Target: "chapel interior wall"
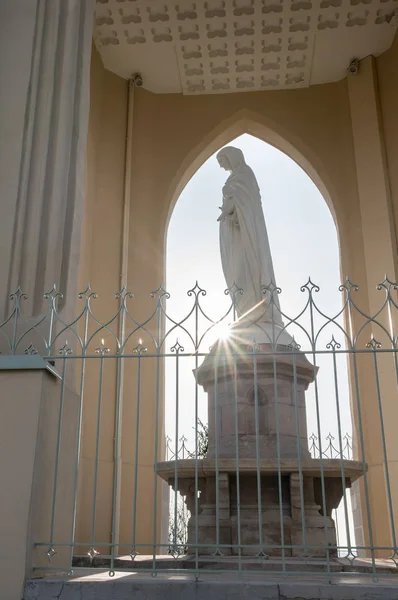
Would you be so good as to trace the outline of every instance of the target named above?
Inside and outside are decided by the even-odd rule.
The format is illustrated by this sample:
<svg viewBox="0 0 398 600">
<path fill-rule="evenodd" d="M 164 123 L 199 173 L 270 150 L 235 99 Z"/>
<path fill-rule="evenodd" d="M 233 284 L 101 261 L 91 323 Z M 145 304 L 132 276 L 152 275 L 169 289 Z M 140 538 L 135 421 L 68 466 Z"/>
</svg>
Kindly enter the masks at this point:
<svg viewBox="0 0 398 600">
<path fill-rule="evenodd" d="M 395 239 L 398 228 L 398 137 L 396 133 L 398 130 L 398 113 L 397 109 L 398 101 L 398 32 L 390 49 L 376 59 L 381 116 L 381 125 L 383 129 L 386 158 L 388 166 L 389 183 L 391 193 L 392 215 L 391 224 L 395 231 Z M 397 260 L 397 252 L 395 252 L 395 260 Z"/>
</svg>

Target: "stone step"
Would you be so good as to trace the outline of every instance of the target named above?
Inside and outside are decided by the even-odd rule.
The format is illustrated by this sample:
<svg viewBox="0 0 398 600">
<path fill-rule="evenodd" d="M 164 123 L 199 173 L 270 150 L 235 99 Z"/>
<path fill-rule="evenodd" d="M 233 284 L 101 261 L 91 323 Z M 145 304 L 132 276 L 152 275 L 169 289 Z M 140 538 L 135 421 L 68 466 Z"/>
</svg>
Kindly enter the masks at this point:
<svg viewBox="0 0 398 600">
<path fill-rule="evenodd" d="M 106 572 L 83 571 L 68 578 L 56 577 L 27 580 L 23 600 L 193 600 L 398 600 L 398 580 L 391 576 L 376 583 L 369 578 L 361 576 L 349 577 L 340 574 L 333 576 L 332 583 L 323 576 L 313 575 L 309 577 L 304 575 L 288 577 L 281 580 L 262 575 L 246 573 L 233 576 L 227 573 L 201 574 L 198 581 L 193 574 L 174 574 L 158 573 L 154 579 L 148 575 L 118 571 L 112 577 Z"/>
<path fill-rule="evenodd" d="M 199 570 L 248 571 L 261 571 L 277 573 L 282 571 L 295 572 L 315 572 L 324 573 L 329 570 L 333 573 L 341 572 L 343 573 L 372 574 L 373 570 L 371 559 L 363 558 L 357 558 L 353 561 L 346 558 L 334 558 L 330 560 L 329 564 L 323 559 L 310 558 L 306 560 L 298 558 L 286 558 L 284 562 L 279 558 L 262 559 L 258 557 L 242 557 L 240 564 L 238 557 L 232 556 L 215 557 L 211 556 L 199 556 L 198 561 Z M 156 567 L 157 571 L 168 570 L 194 570 L 196 566 L 195 556 L 184 555 L 175 558 L 169 555 L 162 555 L 156 557 Z M 115 557 L 114 562 L 115 569 L 131 571 L 152 570 L 153 566 L 153 555 L 137 555 L 133 562 L 130 555 Z M 95 556 L 92 560 L 88 555 L 74 556 L 73 563 L 74 568 L 99 569 L 109 569 L 111 560 L 109 556 Z M 378 576 L 387 574 L 398 575 L 398 568 L 392 559 L 375 559 L 375 565 Z"/>
</svg>

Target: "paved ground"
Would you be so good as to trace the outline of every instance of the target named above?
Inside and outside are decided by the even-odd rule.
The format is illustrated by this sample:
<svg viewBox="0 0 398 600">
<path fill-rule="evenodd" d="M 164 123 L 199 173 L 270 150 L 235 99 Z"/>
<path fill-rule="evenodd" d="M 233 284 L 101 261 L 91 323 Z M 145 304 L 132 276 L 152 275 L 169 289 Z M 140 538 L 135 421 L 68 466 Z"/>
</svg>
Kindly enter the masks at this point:
<svg viewBox="0 0 398 600">
<path fill-rule="evenodd" d="M 154 577 L 144 572 L 116 571 L 114 576 L 110 578 L 108 570 L 83 569 L 68 577 L 61 575 L 28 580 L 25 589 L 24 600 L 132 600 L 266 600 L 398 600 L 398 577 L 393 575 L 384 575 L 375 583 L 370 576 L 342 573 L 332 575 L 331 582 L 325 574 L 310 575 L 289 575 L 282 578 L 278 578 L 267 573 L 223 573 L 217 572 L 207 573 L 201 572 L 197 581 L 192 573 L 176 573 L 160 572 Z"/>
</svg>

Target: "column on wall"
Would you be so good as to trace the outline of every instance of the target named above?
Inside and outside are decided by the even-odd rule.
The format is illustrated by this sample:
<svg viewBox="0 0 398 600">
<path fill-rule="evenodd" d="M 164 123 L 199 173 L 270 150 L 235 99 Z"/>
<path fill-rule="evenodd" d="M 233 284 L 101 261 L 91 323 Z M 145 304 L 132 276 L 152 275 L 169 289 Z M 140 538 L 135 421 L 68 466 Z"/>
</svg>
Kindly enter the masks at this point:
<svg viewBox="0 0 398 600">
<path fill-rule="evenodd" d="M 356 367 L 359 378 L 361 405 L 360 415 L 355 400 L 355 389 L 352 390 L 355 428 L 354 441 L 357 457 L 364 457 L 368 467 L 366 483 L 363 479 L 354 492 L 354 521 L 357 532 L 357 543 L 363 541 L 367 545 L 387 546 L 392 544 L 392 521 L 390 508 L 398 503 L 398 449 L 394 425 L 398 416 L 398 409 L 396 401 L 396 378 L 391 355 L 378 356 L 378 372 L 380 379 L 377 383 L 372 357 L 358 355 L 356 365 L 351 364 L 351 377 L 353 382 Z M 396 237 L 392 212 L 388 169 L 385 152 L 383 130 L 380 113 L 375 59 L 371 56 L 361 61 L 358 74 L 348 77 L 348 87 L 359 199 L 360 213 L 358 217 L 361 222 L 369 311 L 369 315 L 376 315 L 383 303 L 383 291 L 377 290 L 377 284 L 383 281 L 385 273 L 392 282 L 397 282 Z M 390 344 L 381 327 L 372 323 L 364 330 L 364 334 L 358 340 L 358 349 L 364 349 L 371 335 L 386 348 Z M 383 449 L 379 399 L 381 407 L 387 451 L 387 461 Z M 391 325 L 385 312 L 378 319 L 388 331 Z M 357 315 L 357 329 L 365 321 Z M 364 454 L 361 448 L 361 426 Z M 394 510 L 396 519 L 398 524 L 398 510 Z M 388 486 L 393 499 L 390 503 Z M 372 519 L 368 524 L 368 511 Z"/>
<path fill-rule="evenodd" d="M 94 0 L 39 0 L 34 18 L 30 71 L 24 74 L 28 78 L 20 160 L 19 178 L 15 199 L 14 221 L 12 225 L 11 256 L 1 275 L 3 286 L 10 294 L 19 284 L 28 297 L 24 306 L 25 314 L 40 314 L 44 292 L 55 284 L 75 302 L 84 186 L 84 160 L 89 107 L 89 72 L 94 6 Z M 19 18 L 23 20 L 23 10 Z"/>
<path fill-rule="evenodd" d="M 64 306 L 65 319 L 70 320 L 75 311 L 78 260 L 83 199 L 86 136 L 88 120 L 89 74 L 92 29 L 95 0 L 14 0 L 0 3 L 0 148 L 1 178 L 0 269 L 0 320 L 6 310 L 3 299 L 20 284 L 28 298 L 23 306 L 25 316 L 41 313 L 43 293 L 55 283 L 67 292 L 72 301 Z M 48 536 L 48 517 L 52 500 L 53 479 L 49 474 L 54 467 L 55 443 L 61 395 L 65 394 L 67 409 L 63 414 L 63 423 L 67 424 L 69 435 L 63 437 L 69 446 L 61 454 L 71 462 L 67 477 L 59 477 L 67 486 L 57 491 L 62 504 L 69 497 L 67 508 L 61 506 L 59 512 L 64 518 L 57 521 L 63 529 L 59 539 L 72 534 L 72 512 L 79 397 L 68 389 L 68 383 L 50 374 L 45 361 L 38 357 L 39 367 L 23 367 L 19 357 L 14 357 L 13 370 L 3 362 L 0 372 L 1 387 L 0 418 L 3 462 L 0 466 L 0 474 L 6 488 L 0 518 L 0 531 L 5 532 L 2 561 L 7 577 L 5 596 L 11 600 L 21 598 L 26 573 L 31 574 L 33 542 Z"/>
</svg>

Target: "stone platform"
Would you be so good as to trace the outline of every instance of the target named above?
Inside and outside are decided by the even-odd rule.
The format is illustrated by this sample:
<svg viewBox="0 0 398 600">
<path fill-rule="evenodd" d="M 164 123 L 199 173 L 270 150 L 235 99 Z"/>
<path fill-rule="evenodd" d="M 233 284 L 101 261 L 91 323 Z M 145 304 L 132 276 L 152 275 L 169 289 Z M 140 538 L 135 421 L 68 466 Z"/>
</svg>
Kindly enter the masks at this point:
<svg viewBox="0 0 398 600">
<path fill-rule="evenodd" d="M 397 576 L 390 575 L 376 583 L 368 576 L 349 575 L 340 573 L 329 575 L 288 575 L 284 578 L 251 572 L 245 573 L 172 573 L 157 573 L 155 578 L 148 573 L 116 571 L 114 577 L 110 578 L 107 570 L 101 573 L 96 570 L 82 569 L 68 577 L 55 575 L 42 579 L 29 579 L 26 583 L 23 600 L 106 600 L 125 600 L 135 598 L 143 600 L 239 600 L 398 600 Z"/>
<path fill-rule="evenodd" d="M 336 546 L 336 535 L 331 513 L 339 504 L 343 494 L 342 467 L 344 468 L 346 489 L 363 474 L 362 463 L 354 461 L 342 461 L 335 459 L 308 459 L 300 465 L 296 459 L 282 459 L 279 464 L 275 459 L 261 459 L 258 464 L 255 459 L 221 459 L 199 459 L 196 467 L 193 459 L 163 462 L 157 465 L 157 474 L 181 493 L 191 514 L 188 526 L 188 548 L 194 549 L 198 543 L 200 555 L 211 555 L 217 550 L 216 539 L 224 556 L 237 555 L 240 546 L 242 556 L 256 555 L 261 551 L 270 556 L 282 556 L 281 545 L 285 546 L 285 556 L 300 557 L 304 555 L 326 557 L 326 546 Z M 198 502 L 198 515 L 195 514 L 196 471 L 197 475 L 197 490 L 201 493 Z M 238 478 L 240 493 L 240 508 L 238 516 L 237 487 Z M 260 508 L 258 502 L 258 474 L 260 474 Z M 323 474 L 325 496 L 320 482 Z M 307 546 L 307 550 L 296 548 L 291 546 Z M 336 551 L 331 549 L 329 556 L 336 555 Z M 240 540 L 238 534 L 238 521 L 240 520 Z M 196 543 L 196 523 L 198 527 L 198 539 Z M 280 508 L 280 489 L 282 494 L 282 505 Z M 176 466 L 178 475 L 177 483 L 175 479 Z M 302 495 L 300 491 L 300 481 L 302 481 Z M 260 540 L 260 520 L 262 528 Z"/>
<path fill-rule="evenodd" d="M 318 558 L 281 558 L 245 557 L 241 558 L 234 556 L 225 557 L 201 556 L 196 557 L 194 553 L 175 556 L 168 554 L 162 554 L 155 557 L 156 570 L 160 573 L 177 570 L 181 573 L 188 571 L 193 572 L 197 569 L 202 573 L 222 571 L 232 572 L 232 574 L 250 572 L 265 572 L 268 576 L 285 575 L 289 576 L 295 573 L 305 574 L 312 573 L 319 575 L 330 572 L 334 578 L 338 573 L 363 574 L 373 575 L 373 564 L 370 558 L 358 558 L 354 560 L 342 557 L 332 558 L 328 561 Z M 133 561 L 130 555 L 114 557 L 114 569 L 126 571 L 152 571 L 154 563 L 154 556 L 137 554 Z M 111 568 L 111 559 L 109 555 L 97 555 L 92 558 L 87 554 L 74 556 L 73 561 L 73 568 L 95 569 L 99 572 Z M 377 576 L 398 575 L 398 568 L 393 559 L 375 559 L 374 569 Z"/>
</svg>

